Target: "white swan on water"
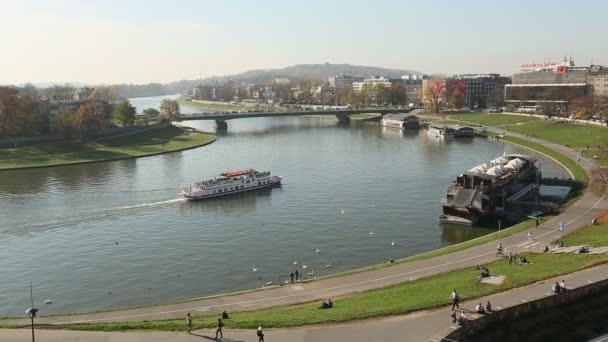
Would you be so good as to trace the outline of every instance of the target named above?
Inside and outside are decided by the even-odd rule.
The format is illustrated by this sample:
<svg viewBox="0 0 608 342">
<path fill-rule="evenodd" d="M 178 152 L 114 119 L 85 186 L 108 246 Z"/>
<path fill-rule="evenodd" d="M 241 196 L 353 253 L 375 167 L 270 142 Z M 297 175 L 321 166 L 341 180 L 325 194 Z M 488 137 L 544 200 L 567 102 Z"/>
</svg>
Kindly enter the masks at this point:
<svg viewBox="0 0 608 342">
<path fill-rule="evenodd" d="M 395 242 L 391 242 L 391 246 L 395 246 Z"/>
<path fill-rule="evenodd" d="M 369 232 L 370 237 L 371 236 L 374 236 L 375 234 L 375 232 Z"/>
<path fill-rule="evenodd" d="M 259 270 L 254 266 L 252 269 L 253 272 L 257 272 Z"/>
<path fill-rule="evenodd" d="M 318 248 L 316 249 L 316 253 L 320 253 L 322 250 Z"/>
<path fill-rule="evenodd" d="M 307 265 L 302 265 L 302 268 L 305 269 L 309 266 Z"/>
</svg>

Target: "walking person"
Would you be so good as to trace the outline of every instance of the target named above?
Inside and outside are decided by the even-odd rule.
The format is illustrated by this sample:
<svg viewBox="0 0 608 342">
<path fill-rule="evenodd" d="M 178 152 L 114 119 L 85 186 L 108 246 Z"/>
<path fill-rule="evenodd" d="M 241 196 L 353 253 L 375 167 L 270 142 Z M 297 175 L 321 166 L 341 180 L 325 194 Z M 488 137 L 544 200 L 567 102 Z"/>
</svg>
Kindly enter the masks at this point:
<svg viewBox="0 0 608 342">
<path fill-rule="evenodd" d="M 509 252 L 509 264 L 512 264 L 513 261 L 513 257 L 512 252 Z"/>
<path fill-rule="evenodd" d="M 539 220 L 537 217 L 535 220 L 535 227 L 538 228 L 539 228 Z"/>
<path fill-rule="evenodd" d="M 453 292 L 451 293 L 452 303 L 452 312 L 455 308 L 459 308 L 459 295 L 456 290 L 457 289 L 453 289 Z"/>
<path fill-rule="evenodd" d="M 260 324 L 257 330 L 258 342 L 264 342 L 264 336 L 262 324 Z"/>
<path fill-rule="evenodd" d="M 532 237 L 532 232 L 530 231 L 528 231 L 527 235 L 529 243 L 530 242 L 533 240 Z"/>
<path fill-rule="evenodd" d="M 186 319 L 186 323 L 188 334 L 191 334 L 192 326 L 192 318 L 190 313 L 187 313 Z"/>
<path fill-rule="evenodd" d="M 294 278 L 295 276 L 293 270 L 290 274 L 290 277 L 291 283 L 294 283 Z"/>
<path fill-rule="evenodd" d="M 295 277 L 296 283 L 299 279 L 299 272 L 296 268 L 295 273 Z"/>
<path fill-rule="evenodd" d="M 218 333 L 220 337 L 220 338 L 224 338 L 223 337 L 222 329 L 224 325 L 221 318 L 218 318 L 216 334 L 215 338 L 218 339 Z"/>
</svg>

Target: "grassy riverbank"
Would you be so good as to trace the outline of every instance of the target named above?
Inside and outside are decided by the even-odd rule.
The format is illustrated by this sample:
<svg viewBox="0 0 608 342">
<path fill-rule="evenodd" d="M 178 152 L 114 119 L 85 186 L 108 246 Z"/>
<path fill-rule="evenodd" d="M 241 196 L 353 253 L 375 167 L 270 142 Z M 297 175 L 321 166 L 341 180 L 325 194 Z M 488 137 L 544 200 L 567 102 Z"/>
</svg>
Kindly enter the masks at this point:
<svg viewBox="0 0 608 342">
<path fill-rule="evenodd" d="M 604 224 L 589 226 L 581 229 L 574 234 L 570 234 L 563 239 L 565 246 L 588 245 L 594 247 L 604 247 L 608 246 L 608 223 Z"/>
<path fill-rule="evenodd" d="M 526 147 L 544 154 L 556 160 L 563 165 L 572 172 L 574 178 L 580 181 L 585 183 L 588 181 L 588 177 L 586 171 L 573 160 L 551 149 L 542 145 L 519 138 L 511 136 L 507 136 L 500 139 Z"/>
<path fill-rule="evenodd" d="M 191 148 L 204 145 L 214 141 L 216 137 L 210 134 L 200 133 L 185 135 L 183 129 L 173 126 L 157 129 L 143 132 L 86 142 L 54 143 L 35 145 L 6 149 L 0 149 L 0 170 L 59 165 L 140 157 Z"/>
<path fill-rule="evenodd" d="M 459 120 L 476 124 L 498 127 L 510 131 L 530 136 L 534 136 L 541 139 L 558 144 L 567 146 L 578 149 L 594 148 L 600 145 L 606 145 L 608 142 L 608 128 L 599 126 L 579 124 L 575 124 L 559 121 L 545 121 L 537 117 L 503 114 L 471 113 L 450 115 L 449 118 L 455 120 Z"/>
<path fill-rule="evenodd" d="M 294 306 L 280 307 L 254 312 L 233 312 L 230 320 L 225 320 L 226 328 L 240 328 L 255 329 L 261 322 L 268 328 L 290 327 L 313 324 L 332 323 L 407 313 L 417 310 L 445 305 L 449 305 L 449 294 L 452 288 L 457 288 L 463 300 L 476 298 L 522 286 L 544 279 L 568 273 L 608 261 L 608 256 L 601 255 L 553 254 L 534 254 L 527 257 L 533 264 L 522 266 L 510 265 L 504 259 L 487 265 L 493 274 L 507 275 L 507 282 L 498 286 L 482 284 L 477 282 L 478 271 L 472 268 L 468 268 L 385 288 L 374 290 L 335 300 L 334 308 L 327 310 L 318 310 L 318 302 Z M 67 329 L 78 330 L 116 331 L 123 330 L 185 330 L 183 319 L 137 322 L 87 324 L 69 325 Z M 218 316 L 195 317 L 194 329 L 214 328 Z"/>
</svg>

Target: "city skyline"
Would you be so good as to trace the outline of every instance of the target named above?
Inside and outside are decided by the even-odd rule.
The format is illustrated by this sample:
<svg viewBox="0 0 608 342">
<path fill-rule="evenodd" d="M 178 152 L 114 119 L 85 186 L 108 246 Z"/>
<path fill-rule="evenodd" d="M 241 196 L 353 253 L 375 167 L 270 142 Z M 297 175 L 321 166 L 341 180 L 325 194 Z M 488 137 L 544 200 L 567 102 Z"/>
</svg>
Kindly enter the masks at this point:
<svg viewBox="0 0 608 342">
<path fill-rule="evenodd" d="M 565 56 L 572 56 L 578 65 L 608 64 L 608 48 L 597 42 L 606 30 L 599 25 L 608 5 L 591 1 L 579 1 L 576 9 L 585 10 L 585 16 L 573 15 L 572 8 L 564 1 L 539 1 L 532 4 L 521 1 L 497 4 L 474 0 L 456 4 L 433 1 L 424 3 L 379 1 L 372 4 L 337 2 L 329 4 L 317 1 L 288 6 L 274 1 L 224 3 L 184 1 L 174 3 L 133 1 L 126 3 L 115 1 L 81 3 L 67 0 L 48 3 L 37 1 L 15 2 L 0 0 L 0 29 L 11 34 L 6 36 L 0 68 L 0 84 L 47 83 L 69 82 L 94 84 L 168 82 L 187 79 L 234 74 L 253 69 L 280 68 L 297 64 L 334 63 L 414 70 L 429 74 L 490 73 L 512 74 L 518 71 L 520 64 L 559 61 Z"/>
</svg>

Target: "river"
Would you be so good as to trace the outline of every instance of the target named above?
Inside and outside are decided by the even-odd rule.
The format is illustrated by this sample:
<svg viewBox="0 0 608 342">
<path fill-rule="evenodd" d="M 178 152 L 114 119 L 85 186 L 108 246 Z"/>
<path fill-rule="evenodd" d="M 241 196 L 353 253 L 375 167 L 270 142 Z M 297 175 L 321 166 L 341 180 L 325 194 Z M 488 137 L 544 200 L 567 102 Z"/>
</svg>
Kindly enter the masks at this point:
<svg viewBox="0 0 608 342">
<path fill-rule="evenodd" d="M 131 160 L 4 172 L 0 173 L 0 316 L 20 316 L 29 306 L 29 281 L 33 282 L 35 302 L 42 314 L 89 311 L 167 302 L 258 287 L 269 281 L 275 283 L 284 280 L 296 261 L 300 271 L 320 276 L 385 262 L 460 242 L 489 233 L 491 229 L 439 225 L 440 201 L 456 173 L 506 153 L 531 153 L 514 146 L 478 138 L 441 141 L 427 136 L 424 130 L 403 132 L 382 128 L 378 124 L 354 122 L 343 127 L 329 117 L 287 117 L 231 120 L 227 132 L 211 145 L 182 152 Z M 283 187 L 195 203 L 176 200 L 177 187 L 229 170 L 250 167 L 270 171 L 285 178 Z M 539 158 L 545 176 L 565 176 L 564 170 L 544 158 Z M 189 122 L 211 131 L 213 122 Z M 150 107 L 158 100 L 144 99 Z M 54 301 L 50 306 L 42 303 L 47 299 Z"/>
</svg>

